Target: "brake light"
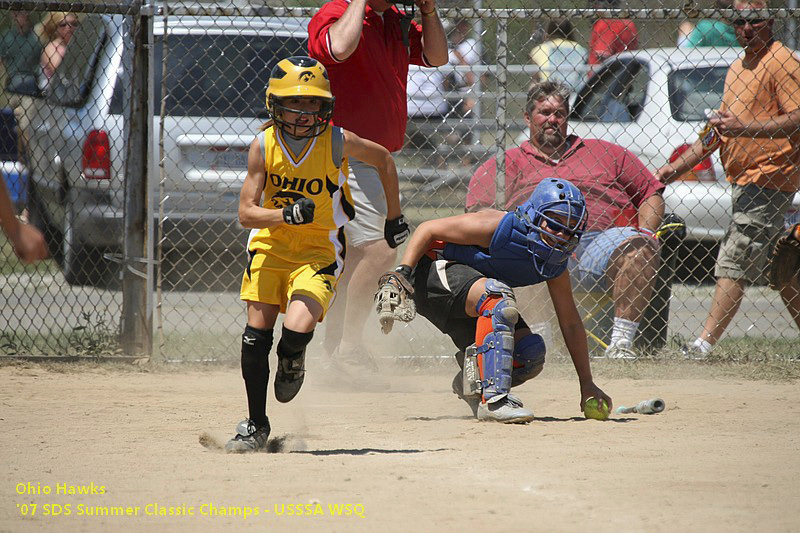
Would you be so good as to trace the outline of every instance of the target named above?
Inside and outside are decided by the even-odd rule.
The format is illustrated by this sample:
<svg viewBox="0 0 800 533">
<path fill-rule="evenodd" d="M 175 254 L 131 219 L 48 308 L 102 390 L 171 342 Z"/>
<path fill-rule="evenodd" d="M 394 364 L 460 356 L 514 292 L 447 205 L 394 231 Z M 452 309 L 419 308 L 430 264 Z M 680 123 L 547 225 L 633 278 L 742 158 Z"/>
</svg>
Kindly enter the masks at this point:
<svg viewBox="0 0 800 533">
<path fill-rule="evenodd" d="M 690 171 L 681 176 L 678 180 L 683 181 L 698 181 L 711 182 L 716 181 L 716 176 L 710 156 L 704 159 L 699 163 Z M 690 149 L 691 145 L 684 143 L 676 148 L 672 153 L 669 159 L 669 163 L 676 161 L 681 154 Z"/>
<path fill-rule="evenodd" d="M 110 179 L 110 171 L 111 167 L 110 154 L 110 145 L 107 133 L 101 130 L 91 130 L 88 135 L 83 147 L 82 170 L 84 178 L 88 180 L 106 180 Z"/>
</svg>

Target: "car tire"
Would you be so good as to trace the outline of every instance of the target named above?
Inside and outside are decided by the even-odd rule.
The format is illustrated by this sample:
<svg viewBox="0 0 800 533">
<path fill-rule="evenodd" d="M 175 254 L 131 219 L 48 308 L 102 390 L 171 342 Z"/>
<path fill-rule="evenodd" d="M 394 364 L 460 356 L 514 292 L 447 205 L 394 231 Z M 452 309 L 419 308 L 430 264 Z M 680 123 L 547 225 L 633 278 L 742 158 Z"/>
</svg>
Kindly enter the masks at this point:
<svg viewBox="0 0 800 533">
<path fill-rule="evenodd" d="M 52 224 L 46 215 L 33 179 L 29 176 L 27 207 L 29 220 L 32 225 L 41 231 L 45 238 L 50 256 L 60 265 L 62 264 L 61 249 L 62 235 Z"/>
<path fill-rule="evenodd" d="M 62 271 L 66 281 L 69 285 L 80 286 L 108 287 L 113 284 L 113 274 L 115 270 L 113 263 L 103 257 L 103 249 L 85 244 L 81 241 L 80 236 L 75 230 L 76 206 L 73 195 L 68 193 L 65 208 L 61 245 Z"/>
</svg>

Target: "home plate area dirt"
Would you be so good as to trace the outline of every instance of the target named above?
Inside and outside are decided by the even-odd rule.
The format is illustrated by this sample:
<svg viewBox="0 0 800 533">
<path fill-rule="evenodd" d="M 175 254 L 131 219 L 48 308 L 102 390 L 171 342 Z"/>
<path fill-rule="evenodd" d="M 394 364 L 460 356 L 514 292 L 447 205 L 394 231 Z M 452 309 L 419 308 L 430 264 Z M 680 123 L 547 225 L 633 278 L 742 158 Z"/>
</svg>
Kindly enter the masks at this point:
<svg viewBox="0 0 800 533">
<path fill-rule="evenodd" d="M 221 450 L 246 412 L 244 389 L 238 367 L 131 368 L 113 365 L 43 365 L 23 363 L 0 365 L 0 452 L 3 456 L 0 519 L 1 531 L 223 531 L 463 531 L 487 529 L 498 531 L 796 531 L 800 524 L 800 418 L 796 383 L 786 380 L 756 381 L 701 365 L 630 372 L 609 363 L 593 364 L 596 381 L 620 407 L 655 397 L 663 398 L 667 408 L 659 415 L 613 414 L 608 421 L 585 420 L 579 409 L 579 387 L 568 363 L 549 365 L 541 376 L 519 388 L 518 395 L 537 416 L 528 426 L 479 423 L 449 389 L 455 366 L 388 374 L 388 392 L 360 392 L 334 387 L 310 371 L 302 392 L 289 404 L 279 404 L 270 393 L 268 410 L 272 427 L 268 454 L 228 455 Z"/>
</svg>

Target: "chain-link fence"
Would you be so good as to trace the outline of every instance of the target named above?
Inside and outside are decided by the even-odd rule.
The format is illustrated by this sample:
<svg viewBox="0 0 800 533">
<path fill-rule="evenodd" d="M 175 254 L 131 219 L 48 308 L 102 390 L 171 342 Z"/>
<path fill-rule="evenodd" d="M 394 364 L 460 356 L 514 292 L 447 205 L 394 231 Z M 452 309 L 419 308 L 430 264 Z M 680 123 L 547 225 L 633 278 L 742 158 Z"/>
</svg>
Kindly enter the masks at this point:
<svg viewBox="0 0 800 533">
<path fill-rule="evenodd" d="M 107 355 L 154 353 L 170 360 L 237 358 L 245 308 L 238 298 L 248 233 L 237 222 L 239 190 L 246 172 L 248 146 L 266 117 L 263 90 L 277 60 L 307 52 L 307 25 L 318 6 L 160 3 L 64 3 L 0 1 L 4 78 L 3 173 L 21 216 L 44 230 L 53 258 L 35 266 L 20 266 L 7 242 L 2 251 L 3 350 L 6 354 Z M 634 155 L 652 173 L 688 150 L 713 111 L 721 108 L 729 68 L 742 54 L 735 34 L 769 25 L 777 39 L 793 49 L 799 11 L 791 4 L 769 12 L 776 22 L 744 17 L 725 6 L 619 5 L 615 2 L 529 10 L 508 3 L 477 0 L 474 8 L 439 6 L 450 46 L 449 64 L 437 69 L 410 67 L 408 87 L 408 125 L 405 148 L 396 155 L 405 214 L 413 224 L 486 206 L 512 207 L 529 196 L 534 184 L 551 174 L 578 182 L 589 203 L 592 231 L 644 225 L 644 177 L 628 176 Z M 610 341 L 614 306 L 641 306 L 639 349 L 661 354 L 697 337 L 712 306 L 715 256 L 732 217 L 731 186 L 717 151 L 664 190 L 665 212 L 674 214 L 657 240 L 630 249 L 621 240 L 595 258 L 607 261 L 614 272 L 599 271 L 589 284 L 576 285 L 576 298 L 585 317 L 593 353 L 601 354 Z M 570 88 L 568 133 L 619 145 L 629 152 L 590 151 L 573 175 L 559 175 L 562 163 L 570 166 L 568 149 L 549 158 L 530 150 L 527 118 L 527 92 L 532 81 L 556 80 Z M 787 356 L 796 352 L 797 330 L 778 293 L 757 282 L 746 288 L 742 306 L 727 328 L 724 342 L 765 346 Z M 391 337 L 386 354 L 450 353 L 449 343 L 421 318 Z M 528 322 L 554 343 L 559 336 L 544 286 L 520 291 L 519 299 Z M 787 193 L 771 207 L 788 223 L 797 221 L 800 199 L 790 193 L 793 169 L 771 169 Z M 774 111 L 785 116 L 800 107 L 800 95 L 788 94 Z M 769 141 L 755 141 L 762 150 L 784 149 Z M 29 11 L 27 26 L 11 10 Z M 545 163 L 532 167 L 520 161 L 532 157 Z M 771 138 L 794 138 L 797 128 Z M 745 231 L 766 231 L 756 222 Z M 797 153 L 789 151 L 784 159 L 796 162 Z M 754 245 L 748 253 L 766 255 Z"/>
</svg>

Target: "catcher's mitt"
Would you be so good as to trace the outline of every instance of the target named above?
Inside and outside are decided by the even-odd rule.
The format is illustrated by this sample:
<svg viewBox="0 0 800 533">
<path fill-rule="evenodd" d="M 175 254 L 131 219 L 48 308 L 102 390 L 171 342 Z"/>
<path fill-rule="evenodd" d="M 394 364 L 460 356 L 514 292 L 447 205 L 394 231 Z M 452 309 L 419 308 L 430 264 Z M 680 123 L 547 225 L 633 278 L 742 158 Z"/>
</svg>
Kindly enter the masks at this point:
<svg viewBox="0 0 800 533">
<path fill-rule="evenodd" d="M 800 242 L 798 239 L 798 230 L 800 230 L 800 224 L 795 224 L 790 228 L 786 234 L 779 238 L 773 250 L 769 266 L 769 284 L 772 289 L 778 290 L 787 285 L 795 278 L 800 282 Z"/>
<path fill-rule="evenodd" d="M 379 280 L 379 288 L 374 298 L 382 332 L 387 335 L 392 329 L 394 320 L 409 322 L 417 315 L 413 298 L 413 288 L 405 276 L 397 272 L 390 271 L 383 274 Z"/>
</svg>

